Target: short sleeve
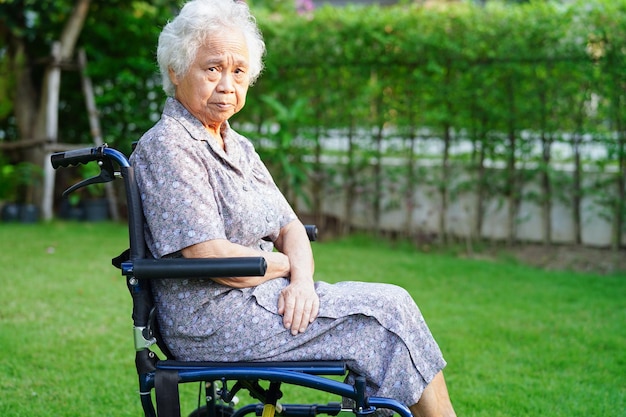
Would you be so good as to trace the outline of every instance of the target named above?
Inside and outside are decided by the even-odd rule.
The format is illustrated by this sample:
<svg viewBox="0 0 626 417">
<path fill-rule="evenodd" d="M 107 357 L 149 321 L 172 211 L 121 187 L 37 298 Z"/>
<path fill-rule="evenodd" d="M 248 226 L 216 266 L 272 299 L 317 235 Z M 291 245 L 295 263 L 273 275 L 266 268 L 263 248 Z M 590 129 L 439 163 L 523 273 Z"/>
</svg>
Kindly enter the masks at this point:
<svg viewBox="0 0 626 417">
<path fill-rule="evenodd" d="M 219 221 L 220 215 L 206 167 L 198 148 L 206 143 L 190 139 L 183 128 L 180 132 L 170 132 L 166 135 L 151 136 L 149 131 L 139 142 L 132 158 L 137 182 L 140 191 L 145 219 L 147 226 L 147 242 L 154 256 L 161 257 L 197 243 L 214 239 L 222 239 L 226 238 L 223 222 Z"/>
</svg>

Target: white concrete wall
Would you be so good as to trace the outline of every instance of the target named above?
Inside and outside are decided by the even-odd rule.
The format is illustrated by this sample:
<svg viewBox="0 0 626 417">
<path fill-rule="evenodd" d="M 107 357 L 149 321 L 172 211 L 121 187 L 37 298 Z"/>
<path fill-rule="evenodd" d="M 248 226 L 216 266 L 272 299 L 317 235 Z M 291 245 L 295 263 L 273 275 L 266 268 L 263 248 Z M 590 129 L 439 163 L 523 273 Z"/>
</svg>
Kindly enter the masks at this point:
<svg viewBox="0 0 626 417">
<path fill-rule="evenodd" d="M 440 207 L 439 197 L 432 187 L 417 185 L 415 190 L 417 203 L 413 210 L 413 233 L 424 234 L 435 234 L 438 230 Z M 599 215 L 600 207 L 591 198 L 584 198 L 582 203 L 581 236 L 583 245 L 605 247 L 611 245 L 611 223 Z M 462 237 L 470 236 L 474 220 L 475 195 L 465 193 L 449 201 L 446 216 L 447 229 L 449 233 Z M 543 224 L 541 207 L 533 201 L 523 201 L 518 212 L 517 239 L 522 241 L 539 242 L 543 240 Z M 507 237 L 507 226 L 508 206 L 506 200 L 490 199 L 486 204 L 481 236 L 488 239 L 503 240 Z M 552 242 L 565 244 L 574 242 L 573 216 L 571 206 L 561 201 L 555 199 L 552 204 L 551 216 L 552 224 Z M 407 214 L 405 206 L 381 212 L 381 229 L 389 231 L 405 231 Z M 347 222 L 344 218 L 345 197 L 340 193 L 329 192 L 324 199 L 323 214 L 337 218 L 341 222 Z M 347 223 L 359 228 L 370 228 L 374 225 L 371 209 L 362 199 L 354 202 L 354 215 Z M 527 184 L 526 190 L 532 187 L 537 188 L 537 184 Z"/>
</svg>

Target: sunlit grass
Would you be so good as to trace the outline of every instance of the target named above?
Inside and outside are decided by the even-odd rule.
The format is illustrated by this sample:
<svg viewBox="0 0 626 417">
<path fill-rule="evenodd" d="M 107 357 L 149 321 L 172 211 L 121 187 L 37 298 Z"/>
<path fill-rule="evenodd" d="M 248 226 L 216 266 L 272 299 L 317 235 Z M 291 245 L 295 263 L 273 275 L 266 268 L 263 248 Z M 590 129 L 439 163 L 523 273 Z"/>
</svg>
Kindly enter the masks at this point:
<svg viewBox="0 0 626 417">
<path fill-rule="evenodd" d="M 444 373 L 459 416 L 626 416 L 626 401 L 626 277 L 543 271 L 511 263 L 459 259 L 449 255 L 419 253 L 407 247 L 396 247 L 366 238 L 354 238 L 340 241 L 315 243 L 317 279 L 328 281 L 351 280 L 383 281 L 398 284 L 408 289 L 419 304 L 449 363 Z M 0 224 L 0 416 L 136 416 L 141 415 L 133 359 L 129 297 L 121 274 L 110 265 L 110 259 L 126 248 L 126 228 L 118 224 L 57 223 L 41 225 Z M 286 389 L 285 401 L 325 402 L 328 398 L 300 389 Z M 185 406 L 189 409 L 198 386 L 183 389 Z"/>
</svg>

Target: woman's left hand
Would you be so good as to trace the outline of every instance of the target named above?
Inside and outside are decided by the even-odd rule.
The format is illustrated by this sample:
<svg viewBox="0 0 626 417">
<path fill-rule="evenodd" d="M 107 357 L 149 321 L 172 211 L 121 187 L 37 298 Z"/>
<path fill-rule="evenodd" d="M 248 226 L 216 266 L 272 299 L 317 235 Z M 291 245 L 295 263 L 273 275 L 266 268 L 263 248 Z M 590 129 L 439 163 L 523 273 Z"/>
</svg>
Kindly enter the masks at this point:
<svg viewBox="0 0 626 417">
<path fill-rule="evenodd" d="M 278 310 L 279 314 L 283 315 L 283 323 L 286 329 L 290 330 L 294 336 L 305 331 L 310 323 L 316 319 L 319 311 L 319 298 L 315 290 L 314 285 L 312 280 L 295 280 L 292 278 L 290 284 L 281 291 L 278 302 Z"/>
</svg>

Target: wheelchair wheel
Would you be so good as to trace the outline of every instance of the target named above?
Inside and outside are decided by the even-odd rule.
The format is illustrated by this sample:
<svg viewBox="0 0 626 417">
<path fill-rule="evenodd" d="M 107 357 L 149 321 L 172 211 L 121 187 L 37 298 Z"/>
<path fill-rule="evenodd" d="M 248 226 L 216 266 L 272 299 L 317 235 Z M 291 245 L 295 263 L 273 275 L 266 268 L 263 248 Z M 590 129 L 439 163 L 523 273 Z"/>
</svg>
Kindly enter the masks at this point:
<svg viewBox="0 0 626 417">
<path fill-rule="evenodd" d="M 231 417 L 234 413 L 234 408 L 222 405 L 215 405 L 215 417 Z M 208 409 L 207 406 L 202 406 L 191 413 L 188 417 L 209 417 Z"/>
</svg>

